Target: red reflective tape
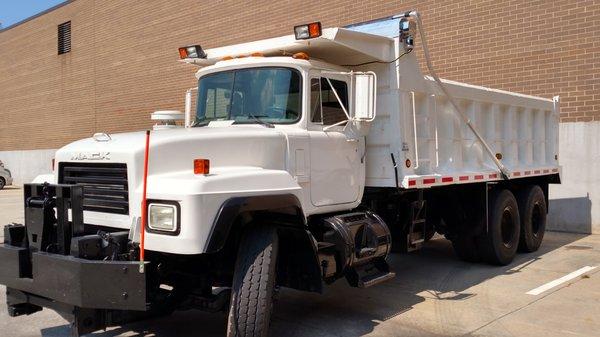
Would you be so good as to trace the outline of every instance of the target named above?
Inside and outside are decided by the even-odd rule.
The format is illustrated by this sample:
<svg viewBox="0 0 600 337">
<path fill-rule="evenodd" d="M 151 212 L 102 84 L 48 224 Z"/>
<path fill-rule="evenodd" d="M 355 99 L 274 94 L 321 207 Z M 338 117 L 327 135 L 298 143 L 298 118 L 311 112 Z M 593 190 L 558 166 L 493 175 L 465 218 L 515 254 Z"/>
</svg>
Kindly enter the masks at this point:
<svg viewBox="0 0 600 337">
<path fill-rule="evenodd" d="M 469 179 L 469 177 L 467 176 L 460 176 L 459 179 L 459 181 L 465 181 Z M 482 178 L 484 177 L 482 176 L 481 176 Z"/>
<path fill-rule="evenodd" d="M 552 169 L 552 172 L 558 172 L 558 169 Z"/>
<path fill-rule="evenodd" d="M 442 177 L 442 182 L 453 182 L 453 177 Z"/>
<path fill-rule="evenodd" d="M 539 174 L 542 172 L 539 170 L 534 170 L 534 174 Z"/>
<path fill-rule="evenodd" d="M 489 177 L 491 179 L 497 178 L 499 176 L 496 174 L 490 174 Z"/>
<path fill-rule="evenodd" d="M 474 178 L 476 180 L 480 180 L 484 179 L 484 176 L 482 175 L 475 175 Z"/>
<path fill-rule="evenodd" d="M 516 177 L 521 176 L 521 173 L 519 172 L 514 172 L 513 175 L 514 176 Z"/>
<path fill-rule="evenodd" d="M 427 179 L 423 179 L 423 184 L 432 184 L 436 182 L 436 179 L 434 178 L 425 178 Z"/>
<path fill-rule="evenodd" d="M 549 173 L 549 170 L 545 169 L 544 171 L 543 169 L 543 173 Z"/>
<path fill-rule="evenodd" d="M 524 175 L 530 175 L 531 173 L 531 171 L 526 171 L 525 170 Z"/>
<path fill-rule="evenodd" d="M 414 186 L 416 185 L 416 181 L 414 180 L 409 180 L 408 185 L 409 186 Z"/>
</svg>

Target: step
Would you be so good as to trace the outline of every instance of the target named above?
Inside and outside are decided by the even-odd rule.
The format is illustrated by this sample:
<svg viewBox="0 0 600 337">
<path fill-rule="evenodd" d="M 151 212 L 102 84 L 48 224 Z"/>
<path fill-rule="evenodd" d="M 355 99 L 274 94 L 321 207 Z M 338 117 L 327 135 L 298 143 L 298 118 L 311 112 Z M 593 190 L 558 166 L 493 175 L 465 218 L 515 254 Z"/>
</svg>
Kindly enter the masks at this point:
<svg viewBox="0 0 600 337">
<path fill-rule="evenodd" d="M 378 284 L 392 279 L 397 275 L 393 272 L 382 272 L 377 274 L 372 275 L 368 275 L 360 279 L 359 284 L 359 288 L 367 288 Z"/>
</svg>

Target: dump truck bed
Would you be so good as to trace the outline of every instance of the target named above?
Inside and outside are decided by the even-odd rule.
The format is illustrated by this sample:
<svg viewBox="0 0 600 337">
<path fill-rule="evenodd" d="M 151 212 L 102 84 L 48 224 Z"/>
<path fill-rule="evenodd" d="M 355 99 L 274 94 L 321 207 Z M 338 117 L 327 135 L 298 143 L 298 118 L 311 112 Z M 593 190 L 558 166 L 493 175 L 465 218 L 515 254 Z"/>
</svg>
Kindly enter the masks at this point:
<svg viewBox="0 0 600 337">
<path fill-rule="evenodd" d="M 394 186 L 414 188 L 502 179 L 499 169 L 474 135 L 433 81 L 423 77 L 421 85 L 414 85 L 415 81 L 408 81 L 397 86 L 387 85 L 383 73 L 379 77 L 377 116 L 367 140 L 367 186 Z M 558 173 L 558 100 L 544 99 L 448 81 L 444 81 L 448 89 L 471 120 L 488 145 L 509 171 L 509 178 L 517 178 Z"/>
<path fill-rule="evenodd" d="M 389 64 L 375 63 L 359 67 L 360 70 L 373 70 L 378 76 L 377 117 L 367 138 L 367 186 L 382 187 L 424 188 L 433 186 L 491 181 L 503 179 L 500 171 L 489 154 L 432 78 L 423 75 L 415 53 L 410 53 Z M 509 172 L 508 178 L 519 178 L 559 173 L 558 158 L 558 130 L 559 114 L 558 97 L 551 99 L 537 97 L 446 80 L 441 80 L 496 156 Z M 391 19 L 349 27 L 360 32 L 390 37 L 398 44 L 397 31 L 398 19 Z M 395 58 L 401 56 L 402 50 L 395 47 Z M 418 39 L 416 49 L 420 48 Z"/>
</svg>

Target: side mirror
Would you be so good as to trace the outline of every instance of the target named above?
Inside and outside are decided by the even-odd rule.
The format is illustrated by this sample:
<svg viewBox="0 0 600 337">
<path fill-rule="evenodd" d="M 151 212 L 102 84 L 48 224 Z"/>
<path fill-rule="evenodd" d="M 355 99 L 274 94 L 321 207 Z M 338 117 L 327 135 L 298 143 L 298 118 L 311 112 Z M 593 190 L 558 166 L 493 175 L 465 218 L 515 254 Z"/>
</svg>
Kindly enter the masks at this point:
<svg viewBox="0 0 600 337">
<path fill-rule="evenodd" d="M 376 115 L 376 90 L 377 80 L 375 72 L 366 72 L 362 73 L 353 74 L 354 80 L 354 108 L 353 119 L 360 121 L 366 121 L 368 122 L 373 121 Z"/>
</svg>

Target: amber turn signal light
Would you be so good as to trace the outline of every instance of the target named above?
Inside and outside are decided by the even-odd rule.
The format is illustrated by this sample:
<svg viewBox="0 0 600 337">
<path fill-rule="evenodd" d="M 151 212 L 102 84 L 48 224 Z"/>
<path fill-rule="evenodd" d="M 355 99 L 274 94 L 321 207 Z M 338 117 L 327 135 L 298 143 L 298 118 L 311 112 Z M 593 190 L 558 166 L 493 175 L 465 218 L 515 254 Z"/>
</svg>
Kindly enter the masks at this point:
<svg viewBox="0 0 600 337">
<path fill-rule="evenodd" d="M 194 174 L 201 174 L 205 175 L 209 174 L 210 166 L 210 161 L 207 159 L 195 159 L 194 162 Z"/>
<path fill-rule="evenodd" d="M 300 52 L 293 54 L 292 58 L 297 59 L 309 60 L 309 57 L 307 53 L 303 52 Z"/>
</svg>

